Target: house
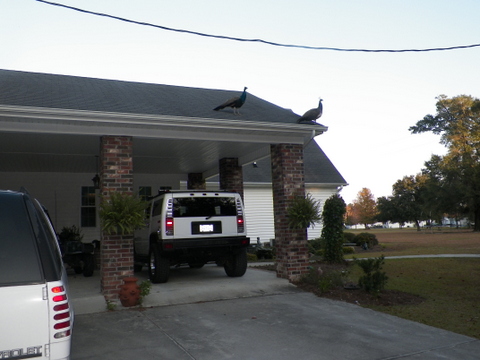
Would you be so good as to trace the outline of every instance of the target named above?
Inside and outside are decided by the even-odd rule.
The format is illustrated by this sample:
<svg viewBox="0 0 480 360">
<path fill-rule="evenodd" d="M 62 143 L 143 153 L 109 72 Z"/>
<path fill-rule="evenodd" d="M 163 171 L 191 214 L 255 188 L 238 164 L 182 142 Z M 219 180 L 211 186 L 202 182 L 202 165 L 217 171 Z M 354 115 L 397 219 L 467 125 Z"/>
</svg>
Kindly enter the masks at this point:
<svg viewBox="0 0 480 360">
<path fill-rule="evenodd" d="M 86 240 L 101 239 L 102 247 L 115 248 L 122 240 L 108 238 L 101 232 L 98 215 L 100 195 L 108 198 L 109 191 L 136 192 L 146 196 L 161 187 L 179 188 L 182 181 L 188 183 L 190 188 L 202 185 L 203 180 L 219 174 L 221 188 L 244 193 L 242 169 L 253 163 L 262 164 L 267 157 L 272 167 L 272 188 L 277 246 L 279 275 L 290 279 L 307 270 L 305 234 L 286 229 L 286 206 L 292 195 L 303 195 L 305 190 L 303 147 L 328 129 L 320 124 L 297 124 L 297 114 L 249 94 L 239 116 L 230 109 L 215 112 L 211 109 L 240 92 L 175 86 L 6 70 L 0 70 L 0 189 L 18 189 L 23 185 L 48 207 L 53 222 L 57 229 L 67 226 L 80 225 Z M 128 275 L 124 265 L 117 263 L 102 249 L 102 262 L 109 264 L 116 276 L 102 276 L 111 282 L 102 285 L 102 289 L 112 295 L 122 276 Z M 290 251 L 300 251 L 299 260 L 286 256 Z M 126 239 L 125 248 L 133 247 L 130 240 Z M 291 266 L 287 262 L 299 261 L 299 266 Z M 345 183 L 337 177 L 334 183 Z"/>
</svg>

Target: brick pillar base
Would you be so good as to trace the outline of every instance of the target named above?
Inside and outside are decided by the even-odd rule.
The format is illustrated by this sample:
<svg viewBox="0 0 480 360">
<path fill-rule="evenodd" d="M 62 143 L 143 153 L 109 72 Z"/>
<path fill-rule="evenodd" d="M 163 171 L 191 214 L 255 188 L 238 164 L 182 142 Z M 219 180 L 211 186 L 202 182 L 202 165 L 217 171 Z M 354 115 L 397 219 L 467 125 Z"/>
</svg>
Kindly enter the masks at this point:
<svg viewBox="0 0 480 360">
<path fill-rule="evenodd" d="M 220 189 L 239 193 L 243 200 L 243 174 L 242 167 L 238 165 L 238 158 L 223 158 L 219 160 L 219 181 Z"/>
<path fill-rule="evenodd" d="M 306 229 L 296 230 L 289 229 L 288 224 L 288 208 L 294 198 L 298 196 L 305 196 L 304 170 L 303 155 L 303 146 L 294 144 L 278 144 L 271 146 L 272 180 L 273 201 L 274 209 L 275 233 L 276 260 L 277 266 L 277 276 L 292 281 L 298 280 L 301 275 L 308 272 L 309 260 Z"/>
<path fill-rule="evenodd" d="M 124 136 L 103 136 L 101 139 L 100 152 L 101 168 L 100 173 L 102 201 L 108 201 L 111 192 L 119 192 L 127 194 L 133 194 L 133 144 L 132 137 Z M 117 300 L 123 278 L 133 275 L 133 235 L 110 235 L 103 233 L 100 248 L 101 252 L 100 256 L 101 290 L 106 300 Z"/>
<path fill-rule="evenodd" d="M 118 299 L 118 294 L 123 283 L 123 279 L 133 275 L 133 235 L 104 235 L 101 244 L 101 289 L 106 300 L 114 301 Z"/>
<path fill-rule="evenodd" d="M 206 189 L 206 185 L 205 180 L 202 173 L 190 173 L 188 174 L 187 185 L 187 189 L 197 190 L 201 190 Z"/>
</svg>

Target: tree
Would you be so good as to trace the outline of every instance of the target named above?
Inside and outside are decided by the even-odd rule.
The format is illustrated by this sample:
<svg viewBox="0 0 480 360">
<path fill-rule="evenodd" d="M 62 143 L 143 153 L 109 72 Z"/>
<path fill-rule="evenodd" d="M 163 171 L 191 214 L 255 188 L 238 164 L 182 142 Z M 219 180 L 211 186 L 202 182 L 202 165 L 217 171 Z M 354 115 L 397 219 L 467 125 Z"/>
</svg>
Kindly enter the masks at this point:
<svg viewBox="0 0 480 360">
<path fill-rule="evenodd" d="M 471 96 L 461 95 L 450 98 L 441 94 L 437 99 L 436 110 L 436 115 L 427 115 L 414 126 L 409 129 L 412 133 L 430 132 L 441 135 L 440 142 L 447 147 L 448 152 L 445 156 L 436 158 L 435 168 L 427 166 L 424 173 L 436 176 L 437 185 L 445 191 L 455 185 L 458 206 L 462 204 L 472 213 L 475 224 L 474 231 L 480 231 L 480 100 Z"/>
<path fill-rule="evenodd" d="M 343 221 L 346 210 L 346 206 L 342 196 L 335 194 L 328 198 L 325 202 L 322 213 L 323 227 L 321 235 L 325 245 L 324 257 L 327 262 L 335 263 L 339 263 L 343 261 L 343 231 L 344 225 Z"/>
<path fill-rule="evenodd" d="M 428 174 L 425 190 L 424 197 L 426 203 L 433 213 L 438 217 L 445 215 L 457 219 L 468 217 L 468 208 L 463 201 L 462 186 L 461 179 L 456 175 L 456 171 L 450 171 L 444 164 L 443 157 L 433 154 L 431 159 L 425 163 L 425 169 L 423 169 L 424 174 Z"/>
<path fill-rule="evenodd" d="M 358 220 L 359 223 L 364 224 L 366 229 L 368 229 L 368 225 L 373 223 L 375 221 L 377 213 L 376 202 L 372 193 L 368 188 L 364 188 L 357 194 L 357 198 L 353 202 L 353 211 Z"/>
<path fill-rule="evenodd" d="M 406 220 L 402 215 L 402 211 L 396 204 L 395 199 L 391 196 L 387 197 L 381 197 L 377 199 L 377 215 L 376 220 L 381 222 L 385 224 L 389 221 L 396 223 L 399 223 L 402 228 Z"/>
<path fill-rule="evenodd" d="M 353 204 L 349 203 L 346 207 L 345 221 L 345 225 L 353 226 L 354 225 L 358 224 L 358 221 Z"/>
<path fill-rule="evenodd" d="M 424 201 L 425 185 L 428 177 L 422 174 L 418 174 L 415 176 L 406 176 L 402 179 L 397 181 L 392 187 L 392 202 L 397 211 L 395 214 L 397 218 L 397 221 L 402 222 L 411 221 L 415 223 L 418 231 L 420 231 L 420 221 L 431 217 L 430 212 L 426 209 Z"/>
</svg>

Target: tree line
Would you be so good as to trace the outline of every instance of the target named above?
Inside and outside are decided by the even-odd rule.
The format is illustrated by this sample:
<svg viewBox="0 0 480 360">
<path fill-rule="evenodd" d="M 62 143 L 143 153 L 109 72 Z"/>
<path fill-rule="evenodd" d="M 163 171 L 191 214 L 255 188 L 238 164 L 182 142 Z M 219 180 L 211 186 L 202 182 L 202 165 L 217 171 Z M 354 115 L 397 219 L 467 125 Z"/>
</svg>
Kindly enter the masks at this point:
<svg viewBox="0 0 480 360">
<path fill-rule="evenodd" d="M 458 220 L 468 218 L 473 224 L 473 231 L 480 231 L 480 99 L 467 95 L 461 95 L 450 98 L 442 94 L 437 99 L 435 115 L 427 115 L 408 130 L 413 134 L 431 132 L 440 136 L 440 141 L 447 149 L 447 154 L 443 156 L 432 155 L 418 174 L 405 176 L 393 184 L 391 196 L 375 199 L 369 188 L 363 188 L 352 203 L 347 205 L 346 217 L 345 221 L 346 225 L 363 224 L 368 228 L 369 224 L 380 222 L 385 223 L 389 221 L 404 224 L 412 221 L 420 231 L 420 221 L 434 220 L 439 222 L 445 217 L 454 218 Z"/>
</svg>

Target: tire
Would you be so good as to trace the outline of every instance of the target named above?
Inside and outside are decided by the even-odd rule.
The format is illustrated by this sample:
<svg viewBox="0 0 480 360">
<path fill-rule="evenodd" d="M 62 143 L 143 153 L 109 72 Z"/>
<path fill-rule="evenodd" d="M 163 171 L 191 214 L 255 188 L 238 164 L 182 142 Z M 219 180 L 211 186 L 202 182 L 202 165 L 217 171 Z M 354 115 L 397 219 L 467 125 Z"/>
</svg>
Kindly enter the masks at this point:
<svg viewBox="0 0 480 360">
<path fill-rule="evenodd" d="M 204 265 L 204 263 L 189 263 L 189 267 L 193 269 L 199 269 L 203 267 Z"/>
<path fill-rule="evenodd" d="M 91 277 L 93 274 L 95 265 L 94 262 L 94 256 L 95 255 L 87 253 L 89 254 L 84 254 L 84 262 L 83 273 L 84 277 Z"/>
<path fill-rule="evenodd" d="M 170 265 L 169 260 L 161 255 L 159 249 L 158 244 L 154 243 L 150 244 L 149 257 L 149 278 L 152 283 L 164 283 L 168 281 L 170 269 Z"/>
<path fill-rule="evenodd" d="M 247 256 L 246 249 L 242 249 L 237 253 L 235 253 L 229 256 L 224 265 L 225 273 L 230 277 L 240 277 L 244 275 L 246 271 L 247 267 Z"/>
<path fill-rule="evenodd" d="M 138 264 L 134 263 L 134 272 L 141 272 L 143 268 L 143 264 Z"/>
</svg>

